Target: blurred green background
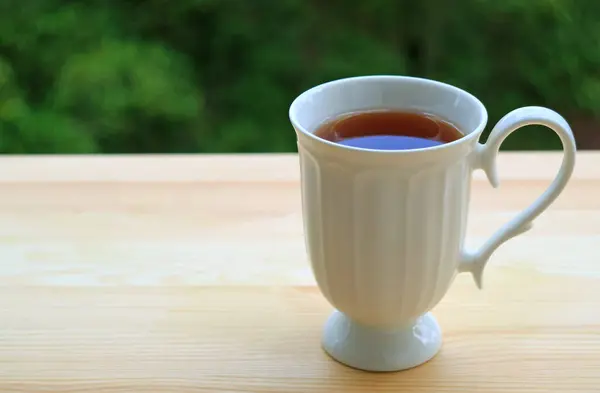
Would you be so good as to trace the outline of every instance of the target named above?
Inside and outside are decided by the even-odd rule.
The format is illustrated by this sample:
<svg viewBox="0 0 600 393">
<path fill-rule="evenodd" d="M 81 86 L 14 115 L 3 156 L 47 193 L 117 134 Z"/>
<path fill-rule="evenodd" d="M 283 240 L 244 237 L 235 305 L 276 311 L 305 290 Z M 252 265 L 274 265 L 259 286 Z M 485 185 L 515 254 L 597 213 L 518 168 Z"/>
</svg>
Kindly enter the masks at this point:
<svg viewBox="0 0 600 393">
<path fill-rule="evenodd" d="M 511 109 L 526 105 L 545 105 L 562 113 L 572 125 L 580 149 L 600 148 L 600 1 L 596 0 L 275 0 L 0 0 L 0 153 L 99 153 L 278 152 L 295 151 L 295 136 L 287 118 L 288 106 L 296 95 L 316 84 L 343 77 L 370 74 L 400 74 L 433 78 L 454 84 L 477 95 L 490 110 L 490 126 Z M 503 148 L 544 150 L 561 148 L 558 138 L 546 129 L 530 127 L 510 137 Z"/>
</svg>

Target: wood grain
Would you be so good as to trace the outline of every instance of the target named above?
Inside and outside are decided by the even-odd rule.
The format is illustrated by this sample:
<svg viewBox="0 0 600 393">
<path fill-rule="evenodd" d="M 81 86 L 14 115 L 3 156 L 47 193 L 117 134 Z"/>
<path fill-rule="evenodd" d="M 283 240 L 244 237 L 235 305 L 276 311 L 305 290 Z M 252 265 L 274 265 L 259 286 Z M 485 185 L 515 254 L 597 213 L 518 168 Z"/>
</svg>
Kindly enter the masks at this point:
<svg viewBox="0 0 600 393">
<path fill-rule="evenodd" d="M 317 290 L 305 256 L 300 209 L 297 157 L 292 155 L 220 156 L 0 157 L 0 392 L 168 392 L 600 392 L 600 179 L 600 153 L 582 153 L 569 188 L 537 222 L 531 232 L 506 244 L 493 258 L 484 277 L 484 291 L 478 291 L 467 276 L 459 276 L 446 297 L 434 310 L 445 333 L 442 352 L 428 364 L 401 373 L 375 374 L 349 369 L 329 359 L 319 348 L 321 326 L 331 309 Z M 551 180 L 561 160 L 556 153 L 531 154 L 505 153 L 500 157 L 501 188 L 494 191 L 481 174 L 475 173 L 467 243 L 476 245 L 538 195 Z"/>
</svg>

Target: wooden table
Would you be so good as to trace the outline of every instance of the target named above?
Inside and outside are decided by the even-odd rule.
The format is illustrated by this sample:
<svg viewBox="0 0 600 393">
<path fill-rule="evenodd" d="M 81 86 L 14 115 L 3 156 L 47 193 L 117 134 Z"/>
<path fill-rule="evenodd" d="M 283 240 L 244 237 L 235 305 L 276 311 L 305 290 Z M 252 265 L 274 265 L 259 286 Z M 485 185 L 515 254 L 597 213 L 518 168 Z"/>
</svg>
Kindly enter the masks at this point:
<svg viewBox="0 0 600 393">
<path fill-rule="evenodd" d="M 398 373 L 374 374 L 346 368 L 327 357 L 318 346 L 322 325 L 331 308 L 317 289 L 306 258 L 302 234 L 297 156 L 289 155 L 251 156 L 37 157 L 4 157 L 0 159 L 0 392 L 92 392 L 97 393 L 166 392 L 600 392 L 600 153 L 580 153 L 575 174 L 565 192 L 529 233 L 506 244 L 495 254 L 484 277 L 484 291 L 478 291 L 468 275 L 459 276 L 444 300 L 434 310 L 445 333 L 443 349 L 434 360 L 418 368 Z M 504 181 L 498 190 L 491 189 L 481 172 L 474 175 L 468 244 L 477 244 L 541 192 L 559 168 L 559 154 L 504 154 L 500 158 L 500 173 Z"/>
</svg>

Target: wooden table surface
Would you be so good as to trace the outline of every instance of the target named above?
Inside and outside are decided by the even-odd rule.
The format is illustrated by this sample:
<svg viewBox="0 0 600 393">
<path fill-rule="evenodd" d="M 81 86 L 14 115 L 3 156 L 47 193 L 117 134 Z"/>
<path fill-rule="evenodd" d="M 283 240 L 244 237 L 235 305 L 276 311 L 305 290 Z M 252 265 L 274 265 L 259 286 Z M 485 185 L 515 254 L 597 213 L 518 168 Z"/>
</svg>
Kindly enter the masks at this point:
<svg viewBox="0 0 600 393">
<path fill-rule="evenodd" d="M 302 234 L 298 161 L 295 155 L 224 156 L 0 157 L 0 392 L 182 392 L 600 392 L 600 153 L 580 153 L 574 175 L 564 194 L 536 222 L 533 230 L 503 246 L 493 257 L 486 272 L 483 291 L 478 291 L 468 275 L 460 275 L 442 302 L 434 310 L 444 332 L 444 348 L 430 363 L 404 372 L 377 374 L 348 369 L 327 357 L 319 346 L 322 325 L 331 308 L 317 289 L 306 258 Z M 501 188 L 493 190 L 481 173 L 475 173 L 467 244 L 476 245 L 544 190 L 560 164 L 558 153 L 503 153 L 500 159 Z"/>
</svg>

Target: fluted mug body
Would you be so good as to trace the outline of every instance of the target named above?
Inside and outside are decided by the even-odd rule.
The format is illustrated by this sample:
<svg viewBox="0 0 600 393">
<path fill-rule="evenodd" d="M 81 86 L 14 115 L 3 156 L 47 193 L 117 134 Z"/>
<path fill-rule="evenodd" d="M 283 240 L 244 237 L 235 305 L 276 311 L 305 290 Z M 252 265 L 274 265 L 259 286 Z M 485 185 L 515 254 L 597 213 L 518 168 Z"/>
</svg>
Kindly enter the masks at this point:
<svg viewBox="0 0 600 393">
<path fill-rule="evenodd" d="M 476 97 L 456 87 L 440 82 L 417 78 L 394 76 L 368 76 L 338 80 L 315 87 L 301 94 L 291 105 L 290 118 L 297 135 L 301 174 L 302 206 L 306 246 L 312 269 L 321 292 L 337 310 L 326 323 L 323 344 L 327 352 L 342 363 L 367 370 L 386 371 L 408 368 L 425 362 L 439 350 L 441 339 L 439 326 L 428 312 L 442 299 L 457 273 L 470 272 L 480 287 L 484 267 L 493 252 L 505 241 L 529 229 L 534 219 L 553 202 L 568 182 L 574 166 L 575 146 L 573 135 L 566 121 L 554 111 L 539 107 L 525 107 L 510 112 L 496 124 L 485 145 L 477 142 L 488 120 L 486 109 Z M 466 250 L 464 246 L 472 170 L 483 169 L 494 187 L 498 185 L 495 161 L 500 144 L 512 131 L 529 124 L 545 125 L 557 133 L 563 144 L 565 154 L 560 171 L 546 192 L 524 211 L 502 227 L 478 250 Z M 422 112 L 438 116 L 456 126 L 465 135 L 458 140 L 437 146 L 411 150 L 375 150 L 341 145 L 315 136 L 314 131 L 323 123 L 340 115 L 375 109 L 390 109 Z"/>
<path fill-rule="evenodd" d="M 302 191 L 306 244 L 313 271 L 321 291 L 332 305 L 356 321 L 367 325 L 394 326 L 407 323 L 431 309 L 442 298 L 456 274 L 466 227 L 471 167 L 468 156 L 458 155 L 439 162 L 431 162 L 414 165 L 410 163 L 372 163 L 354 164 L 337 157 L 331 157 L 300 143 L 299 149 L 301 165 Z"/>
</svg>

